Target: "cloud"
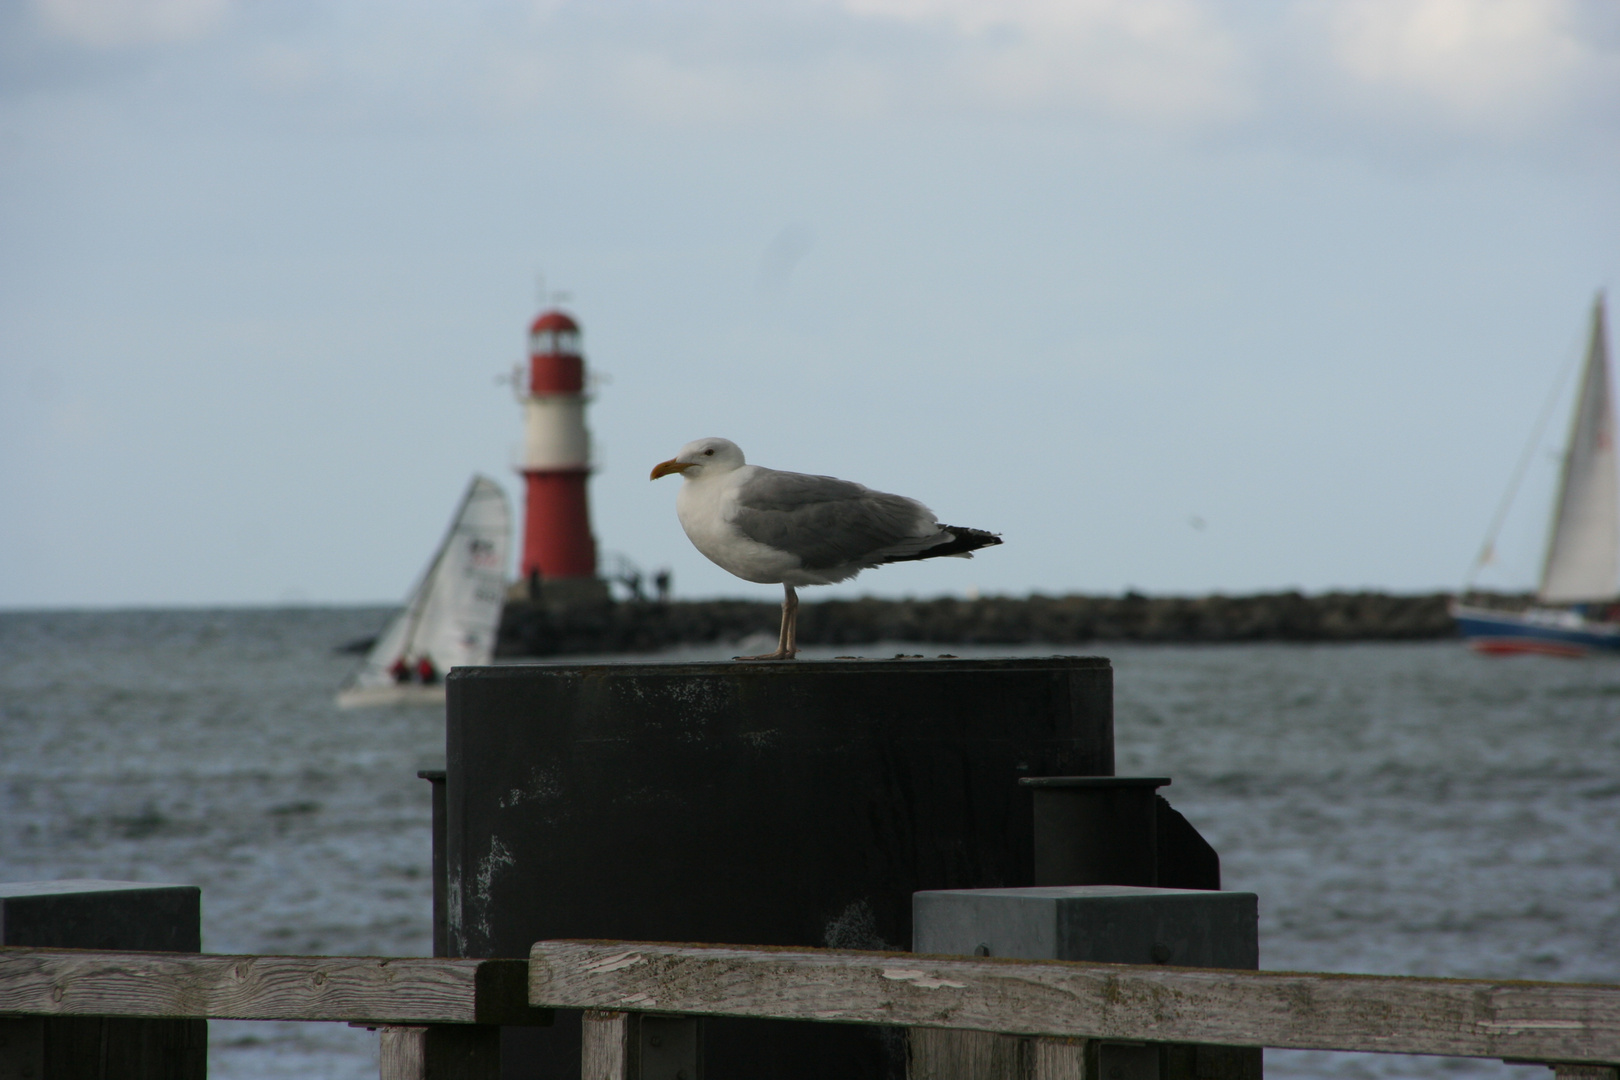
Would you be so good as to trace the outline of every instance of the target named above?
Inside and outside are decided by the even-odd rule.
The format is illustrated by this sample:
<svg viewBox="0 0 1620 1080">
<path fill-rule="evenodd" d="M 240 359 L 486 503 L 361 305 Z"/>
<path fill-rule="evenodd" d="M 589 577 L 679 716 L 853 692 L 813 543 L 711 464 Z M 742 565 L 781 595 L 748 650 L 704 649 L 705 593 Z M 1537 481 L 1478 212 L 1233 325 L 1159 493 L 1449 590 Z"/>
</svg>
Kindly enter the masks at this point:
<svg viewBox="0 0 1620 1080">
<path fill-rule="evenodd" d="M 909 25 L 919 30 L 941 30 L 955 38 L 960 48 L 956 73 L 992 104 L 1007 109 L 1078 108 L 1136 117 L 1171 120 L 1225 118 L 1246 112 L 1251 103 L 1248 56 L 1241 40 L 1219 20 L 1217 9 L 1196 0 L 841 0 L 844 10 L 859 19 Z"/>
<path fill-rule="evenodd" d="M 102 49 L 192 41 L 206 36 L 222 22 L 230 0 L 34 0 L 35 12 L 48 32 L 79 44 Z"/>
<path fill-rule="evenodd" d="M 747 0 L 695 0 L 686 4 L 539 0 L 529 5 L 397 5 L 360 16 L 351 2 L 299 7 L 290 15 L 227 0 L 33 0 L 39 23 L 55 35 L 99 50 L 209 38 L 207 48 L 188 49 L 183 70 L 161 55 L 171 74 L 234 79 L 251 94 L 303 104 L 323 121 L 519 124 L 549 117 L 683 129 L 779 128 L 785 125 L 1037 119 L 1082 130 L 1095 123 L 1198 137 L 1228 133 L 1311 145 L 1415 145 L 1413 137 L 1441 146 L 1565 140 L 1568 145 L 1610 145 L 1620 107 L 1620 7 L 1611 0 L 1224 0 L 796 0 L 764 6 Z"/>
<path fill-rule="evenodd" d="M 1612 98 L 1620 68 L 1620 43 L 1597 31 L 1606 17 L 1613 31 L 1614 17 L 1594 3 L 1565 0 L 1338 0 L 1307 6 L 1325 37 L 1336 73 L 1373 100 L 1418 114 L 1417 119 L 1438 120 L 1473 128 L 1520 129 L 1575 107 L 1581 99 L 1604 94 Z"/>
</svg>

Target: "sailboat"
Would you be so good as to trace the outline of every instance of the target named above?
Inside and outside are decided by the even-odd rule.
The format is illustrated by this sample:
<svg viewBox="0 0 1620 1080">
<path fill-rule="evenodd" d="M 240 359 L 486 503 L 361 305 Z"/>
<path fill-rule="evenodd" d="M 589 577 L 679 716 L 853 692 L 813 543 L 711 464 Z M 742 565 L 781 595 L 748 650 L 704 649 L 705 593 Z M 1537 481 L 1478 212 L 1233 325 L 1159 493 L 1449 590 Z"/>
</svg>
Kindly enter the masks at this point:
<svg viewBox="0 0 1620 1080">
<path fill-rule="evenodd" d="M 511 512 L 506 494 L 495 482 L 482 476 L 473 476 L 445 536 L 406 603 L 372 647 L 361 666 L 336 697 L 341 707 L 413 703 L 443 703 L 443 678 L 452 667 L 490 663 L 504 598 L 504 585 L 511 533 Z"/>
<path fill-rule="evenodd" d="M 1451 610 L 1462 636 L 1478 651 L 1496 654 L 1535 653 L 1579 657 L 1595 651 L 1620 651 L 1620 606 L 1615 603 L 1620 594 L 1620 476 L 1615 443 L 1616 428 L 1603 295 L 1594 302 L 1589 339 L 1567 443 L 1540 582 L 1533 605 L 1519 612 L 1455 603 Z M 1488 541 L 1478 565 L 1488 561 L 1491 546 Z"/>
</svg>

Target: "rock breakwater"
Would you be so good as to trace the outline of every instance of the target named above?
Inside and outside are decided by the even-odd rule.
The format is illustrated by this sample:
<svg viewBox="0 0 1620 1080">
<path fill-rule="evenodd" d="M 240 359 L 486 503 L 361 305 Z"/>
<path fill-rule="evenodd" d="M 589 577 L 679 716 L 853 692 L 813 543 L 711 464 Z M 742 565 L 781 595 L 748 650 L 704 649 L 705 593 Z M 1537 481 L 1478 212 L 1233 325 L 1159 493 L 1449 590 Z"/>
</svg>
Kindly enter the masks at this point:
<svg viewBox="0 0 1620 1080">
<path fill-rule="evenodd" d="M 1123 596 L 991 597 L 977 599 L 887 600 L 867 598 L 802 603 L 799 613 L 799 637 L 802 644 L 864 645 L 886 640 L 942 645 L 1048 643 L 1062 645 L 1117 641 L 1179 643 L 1279 641 L 1328 642 L 1435 639 L 1456 635 L 1447 610 L 1448 594 L 1403 595 L 1369 592 L 1310 594 L 1286 592 L 1245 596 L 1151 597 L 1129 592 Z M 672 645 L 740 640 L 756 633 L 775 635 L 781 613 L 776 603 L 733 600 L 626 602 L 579 607 L 558 607 L 519 601 L 506 605 L 496 654 L 509 657 L 654 650 Z"/>
</svg>

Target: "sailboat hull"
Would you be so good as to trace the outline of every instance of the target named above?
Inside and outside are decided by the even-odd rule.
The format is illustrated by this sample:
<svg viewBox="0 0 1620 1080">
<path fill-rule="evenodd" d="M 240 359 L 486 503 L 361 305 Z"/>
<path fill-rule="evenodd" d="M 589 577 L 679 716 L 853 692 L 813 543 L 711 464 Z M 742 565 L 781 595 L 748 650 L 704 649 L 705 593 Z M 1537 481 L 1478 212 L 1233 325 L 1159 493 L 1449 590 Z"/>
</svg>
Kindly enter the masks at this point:
<svg viewBox="0 0 1620 1080">
<path fill-rule="evenodd" d="M 446 699 L 445 687 L 440 683 L 432 685 L 411 684 L 376 686 L 351 686 L 340 691 L 335 699 L 340 708 L 407 705 L 423 705 L 444 706 Z"/>
<path fill-rule="evenodd" d="M 1454 604 L 1452 614 L 1460 633 L 1473 650 L 1494 655 L 1532 654 L 1576 658 L 1596 653 L 1620 653 L 1620 624 L 1587 620 L 1577 612 L 1563 609 L 1534 609 L 1520 613 Z"/>
<path fill-rule="evenodd" d="M 1620 598 L 1620 474 L 1620 466 L 1603 297 L 1600 293 L 1593 305 L 1590 335 L 1562 465 L 1545 559 L 1536 596 L 1544 606 L 1512 611 L 1453 604 L 1452 613 L 1461 635 L 1475 651 L 1493 654 L 1525 653 L 1576 657 L 1598 652 L 1620 652 L 1620 622 L 1587 618 L 1587 606 L 1615 615 L 1614 601 Z M 1496 536 L 1529 456 L 1523 458 L 1474 568 L 1475 573 L 1489 561 Z M 1541 427 L 1539 422 L 1531 446 L 1539 442 Z"/>
</svg>

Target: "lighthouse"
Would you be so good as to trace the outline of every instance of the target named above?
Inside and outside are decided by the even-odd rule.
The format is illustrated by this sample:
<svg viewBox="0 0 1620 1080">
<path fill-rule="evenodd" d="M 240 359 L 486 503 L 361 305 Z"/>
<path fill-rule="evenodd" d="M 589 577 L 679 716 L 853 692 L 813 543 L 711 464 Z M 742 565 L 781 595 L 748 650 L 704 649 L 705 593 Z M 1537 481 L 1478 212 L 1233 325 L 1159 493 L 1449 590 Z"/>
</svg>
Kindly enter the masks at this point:
<svg viewBox="0 0 1620 1080">
<path fill-rule="evenodd" d="M 587 599 L 606 592 L 605 585 L 596 579 L 596 547 L 589 520 L 587 482 L 591 469 L 590 437 L 585 422 L 585 371 L 579 324 L 565 312 L 553 309 L 538 315 L 530 329 L 527 380 L 518 372 L 513 385 L 524 411 L 524 440 L 518 468 L 526 482 L 525 528 L 520 568 L 533 600 L 539 588 L 554 599 Z"/>
</svg>

